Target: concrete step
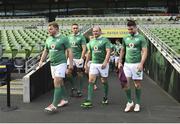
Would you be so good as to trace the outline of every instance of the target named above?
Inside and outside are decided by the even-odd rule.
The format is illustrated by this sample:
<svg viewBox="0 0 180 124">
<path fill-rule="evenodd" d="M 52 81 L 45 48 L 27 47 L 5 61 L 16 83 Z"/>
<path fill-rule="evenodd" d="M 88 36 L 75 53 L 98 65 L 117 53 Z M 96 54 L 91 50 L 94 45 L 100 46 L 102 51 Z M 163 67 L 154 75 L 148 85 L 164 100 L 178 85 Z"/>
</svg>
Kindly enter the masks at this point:
<svg viewBox="0 0 180 124">
<path fill-rule="evenodd" d="M 13 80 L 9 83 L 12 85 L 23 85 L 23 80 L 21 79 L 15 79 L 17 80 Z"/>
<path fill-rule="evenodd" d="M 11 90 L 10 93 L 12 95 L 23 95 L 23 90 Z M 0 88 L 0 94 L 7 94 L 7 90 L 1 90 Z"/>
<path fill-rule="evenodd" d="M 22 79 L 17 79 L 10 82 L 10 93 L 13 95 L 22 95 L 23 93 L 23 84 Z M 1 86 L 0 89 L 0 94 L 7 94 L 7 85 L 3 85 L 5 86 Z"/>
</svg>

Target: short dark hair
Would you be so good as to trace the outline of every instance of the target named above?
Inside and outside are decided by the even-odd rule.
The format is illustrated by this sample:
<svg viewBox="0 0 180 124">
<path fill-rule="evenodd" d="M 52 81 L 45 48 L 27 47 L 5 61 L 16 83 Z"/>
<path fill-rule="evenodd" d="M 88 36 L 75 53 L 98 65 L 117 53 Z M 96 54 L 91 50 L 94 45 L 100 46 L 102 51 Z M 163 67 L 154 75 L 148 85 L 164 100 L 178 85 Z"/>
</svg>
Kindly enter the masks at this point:
<svg viewBox="0 0 180 124">
<path fill-rule="evenodd" d="M 128 20 L 127 25 L 128 26 L 132 26 L 136 27 L 136 22 L 133 20 Z"/>
<path fill-rule="evenodd" d="M 53 26 L 55 28 L 59 29 L 59 27 L 58 23 L 57 23 L 53 21 L 54 22 L 51 22 L 47 25 L 49 26 Z"/>
<path fill-rule="evenodd" d="M 77 26 L 79 25 L 77 23 L 73 23 L 72 26 L 76 25 Z"/>
</svg>

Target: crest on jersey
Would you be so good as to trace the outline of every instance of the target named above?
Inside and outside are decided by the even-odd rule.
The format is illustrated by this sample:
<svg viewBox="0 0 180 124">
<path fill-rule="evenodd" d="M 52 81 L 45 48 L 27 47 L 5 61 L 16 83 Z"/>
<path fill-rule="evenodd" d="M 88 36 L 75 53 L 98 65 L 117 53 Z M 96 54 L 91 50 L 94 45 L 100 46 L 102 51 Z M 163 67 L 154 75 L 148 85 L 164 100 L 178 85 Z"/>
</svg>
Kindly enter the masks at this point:
<svg viewBox="0 0 180 124">
<path fill-rule="evenodd" d="M 52 44 L 51 47 L 51 49 L 55 49 L 55 44 Z"/>
<path fill-rule="evenodd" d="M 134 48 L 135 44 L 134 46 L 134 43 L 130 43 L 129 46 L 130 48 Z"/>
<path fill-rule="evenodd" d="M 96 46 L 94 46 L 94 51 L 97 51 L 98 49 L 98 47 Z"/>
<path fill-rule="evenodd" d="M 75 40 L 74 42 L 73 40 L 72 45 L 75 46 L 76 44 Z"/>
</svg>

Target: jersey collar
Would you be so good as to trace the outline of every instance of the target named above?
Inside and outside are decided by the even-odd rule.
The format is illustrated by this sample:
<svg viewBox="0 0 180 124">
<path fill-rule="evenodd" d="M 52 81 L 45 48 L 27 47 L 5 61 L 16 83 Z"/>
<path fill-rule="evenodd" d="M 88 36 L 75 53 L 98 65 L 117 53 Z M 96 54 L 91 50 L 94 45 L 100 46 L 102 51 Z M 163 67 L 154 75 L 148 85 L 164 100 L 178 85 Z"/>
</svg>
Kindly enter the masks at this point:
<svg viewBox="0 0 180 124">
<path fill-rule="evenodd" d="M 59 33 L 54 36 L 52 37 L 56 38 L 60 36 L 60 33 Z"/>
<path fill-rule="evenodd" d="M 133 35 L 135 36 L 139 35 L 139 32 L 137 32 Z M 131 34 L 127 34 L 130 36 L 131 36 Z"/>
<path fill-rule="evenodd" d="M 101 36 L 100 36 L 95 39 L 98 40 L 99 40 L 103 37 Z"/>
<path fill-rule="evenodd" d="M 80 32 L 76 33 L 78 34 L 73 34 L 71 35 L 76 36 L 80 35 Z"/>
</svg>

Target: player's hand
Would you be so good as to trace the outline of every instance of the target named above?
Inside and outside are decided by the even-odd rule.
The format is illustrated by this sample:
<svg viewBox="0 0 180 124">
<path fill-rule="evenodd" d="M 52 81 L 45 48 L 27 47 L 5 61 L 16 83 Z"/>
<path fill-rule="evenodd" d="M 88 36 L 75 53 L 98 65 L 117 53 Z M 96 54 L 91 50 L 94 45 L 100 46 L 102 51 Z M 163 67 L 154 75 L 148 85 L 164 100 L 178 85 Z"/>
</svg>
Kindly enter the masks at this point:
<svg viewBox="0 0 180 124">
<path fill-rule="evenodd" d="M 137 67 L 138 72 L 139 71 L 143 71 L 143 65 L 140 63 Z"/>
<path fill-rule="evenodd" d="M 86 75 L 89 71 L 89 69 L 87 65 L 84 66 L 85 71 Z"/>
<path fill-rule="evenodd" d="M 69 66 L 67 70 L 67 74 L 72 74 L 73 68 L 74 67 Z"/>
<path fill-rule="evenodd" d="M 69 65 L 68 69 L 73 70 L 73 65 Z"/>
<path fill-rule="evenodd" d="M 82 65 L 84 61 L 82 58 L 81 58 L 78 63 L 80 65 Z"/>
<path fill-rule="evenodd" d="M 42 67 L 43 63 L 41 60 L 38 64 L 38 68 Z"/>
<path fill-rule="evenodd" d="M 107 64 L 107 63 L 104 62 L 101 67 L 101 69 L 102 69 L 106 68 Z"/>
<path fill-rule="evenodd" d="M 118 68 L 119 70 L 122 66 L 123 68 L 123 65 L 120 61 L 118 64 Z"/>
</svg>

